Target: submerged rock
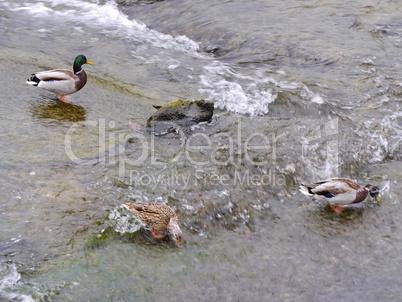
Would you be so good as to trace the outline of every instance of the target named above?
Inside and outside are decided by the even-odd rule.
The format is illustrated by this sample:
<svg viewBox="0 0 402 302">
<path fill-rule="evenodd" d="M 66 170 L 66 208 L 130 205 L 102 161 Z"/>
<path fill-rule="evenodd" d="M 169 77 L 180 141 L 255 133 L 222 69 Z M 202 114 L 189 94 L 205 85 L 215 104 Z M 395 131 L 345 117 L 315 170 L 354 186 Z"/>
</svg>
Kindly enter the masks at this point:
<svg viewBox="0 0 402 302">
<path fill-rule="evenodd" d="M 213 115 L 214 105 L 212 102 L 202 99 L 191 101 L 180 99 L 176 100 L 168 103 L 161 107 L 156 107 L 158 110 L 149 117 L 147 121 L 147 127 L 151 127 L 161 122 L 166 121 L 172 121 L 180 123 L 184 125 L 193 125 L 202 122 L 206 121 L 210 121 Z"/>
<path fill-rule="evenodd" d="M 147 128 L 152 131 L 156 135 L 162 135 L 170 133 L 181 127 L 185 131 L 190 127 L 201 122 L 207 122 L 212 119 L 214 108 L 213 102 L 202 99 L 192 101 L 180 99 L 168 103 L 160 107 L 156 107 L 158 110 L 149 117 L 147 121 Z"/>
<path fill-rule="evenodd" d="M 199 123 L 211 121 L 214 109 L 214 103 L 212 102 L 201 99 L 193 101 L 178 99 L 168 103 L 163 106 L 157 107 L 153 106 L 158 110 L 148 118 L 146 127 L 135 123 L 129 122 L 129 127 L 133 133 L 148 134 L 158 136 L 162 136 L 181 131 L 188 133 L 192 131 L 191 127 Z M 91 157 L 75 160 L 74 163 L 84 165 L 96 164 L 102 161 L 106 161 L 106 158 L 114 158 L 126 151 L 126 143 L 132 140 L 133 136 L 128 136 L 114 146 L 94 157 Z"/>
</svg>

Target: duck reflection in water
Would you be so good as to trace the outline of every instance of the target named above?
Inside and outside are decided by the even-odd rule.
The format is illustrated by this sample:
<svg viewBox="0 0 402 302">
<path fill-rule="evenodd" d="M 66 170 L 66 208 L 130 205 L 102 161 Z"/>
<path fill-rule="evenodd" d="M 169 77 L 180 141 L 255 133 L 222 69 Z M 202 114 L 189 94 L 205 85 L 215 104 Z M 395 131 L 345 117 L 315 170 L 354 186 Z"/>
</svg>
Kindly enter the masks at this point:
<svg viewBox="0 0 402 302">
<path fill-rule="evenodd" d="M 49 122 L 56 121 L 77 122 L 86 120 L 86 112 L 85 108 L 79 105 L 57 101 L 58 102 L 54 102 L 53 99 L 51 103 L 33 103 L 30 110 L 33 117 L 39 119 L 48 120 Z"/>
</svg>

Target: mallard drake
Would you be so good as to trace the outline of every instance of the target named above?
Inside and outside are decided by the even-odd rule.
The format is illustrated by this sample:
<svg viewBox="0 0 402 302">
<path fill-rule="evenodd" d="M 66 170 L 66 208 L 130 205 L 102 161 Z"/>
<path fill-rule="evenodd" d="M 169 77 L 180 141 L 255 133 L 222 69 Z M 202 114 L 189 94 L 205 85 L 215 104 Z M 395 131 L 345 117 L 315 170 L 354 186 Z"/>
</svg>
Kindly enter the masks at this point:
<svg viewBox="0 0 402 302">
<path fill-rule="evenodd" d="M 335 212 L 339 213 L 346 207 L 351 204 L 355 204 L 364 201 L 369 194 L 373 197 L 377 197 L 379 193 L 379 188 L 369 184 L 363 187 L 352 180 L 347 178 L 331 178 L 316 183 L 300 185 L 300 191 L 304 194 L 310 196 L 315 196 L 319 200 L 323 200 L 327 201 Z"/>
<path fill-rule="evenodd" d="M 60 69 L 45 71 L 40 72 L 32 74 L 31 78 L 28 79 L 26 83 L 30 85 L 35 86 L 53 92 L 58 93 L 59 99 L 64 102 L 69 102 L 69 100 L 63 96 L 74 93 L 78 91 L 84 87 L 87 81 L 87 76 L 85 72 L 82 68 L 82 64 L 93 64 L 89 61 L 88 61 L 84 55 L 78 55 L 75 59 L 73 65 L 73 72 L 69 70 L 64 69 Z"/>
<path fill-rule="evenodd" d="M 129 204 L 122 204 L 129 210 L 148 227 L 149 227 L 153 236 L 158 239 L 163 238 L 167 236 L 174 240 L 177 246 L 181 247 L 182 236 L 182 232 L 179 226 L 178 219 L 176 214 L 172 208 L 165 204 L 157 203 L 133 203 Z"/>
</svg>

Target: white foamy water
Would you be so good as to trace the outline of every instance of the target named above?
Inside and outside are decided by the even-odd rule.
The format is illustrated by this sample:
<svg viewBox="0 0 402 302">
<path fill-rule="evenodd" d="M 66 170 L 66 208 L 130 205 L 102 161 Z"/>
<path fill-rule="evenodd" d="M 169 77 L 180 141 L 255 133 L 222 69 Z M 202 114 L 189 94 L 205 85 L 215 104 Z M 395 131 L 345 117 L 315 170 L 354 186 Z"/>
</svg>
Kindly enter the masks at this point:
<svg viewBox="0 0 402 302">
<path fill-rule="evenodd" d="M 188 83 L 205 98 L 214 101 L 217 107 L 241 114 L 253 115 L 266 115 L 269 111 L 269 105 L 275 101 L 277 95 L 272 88 L 289 89 L 295 88 L 296 93 L 300 93 L 301 98 L 320 104 L 324 102 L 322 97 L 310 91 L 308 87 L 299 83 L 277 81 L 273 78 L 258 74 L 258 71 L 244 75 L 241 70 L 235 70 L 231 67 L 199 52 L 199 44 L 185 36 L 179 36 L 175 37 L 150 29 L 143 23 L 129 18 L 119 10 L 116 3 L 112 1 L 100 5 L 98 1 L 90 2 L 80 1 L 42 0 L 44 1 L 26 2 L 21 3 L 4 1 L 0 4 L 5 9 L 18 14 L 23 14 L 25 18 L 30 18 L 35 26 L 32 30 L 39 32 L 49 39 L 53 36 L 63 34 L 63 27 L 71 28 L 73 23 L 73 32 L 84 33 L 88 26 L 99 35 L 90 39 L 116 39 L 117 43 L 124 43 L 132 57 L 140 61 L 147 66 L 166 72 Z"/>
<path fill-rule="evenodd" d="M 291 301 L 329 300 L 338 301 L 392 299 L 400 295 L 398 264 L 401 236 L 397 229 L 401 222 L 400 182 L 402 123 L 400 110 L 401 92 L 401 34 L 396 1 L 356 1 L 353 6 L 333 0 L 302 6 L 298 0 L 282 1 L 212 1 L 0 0 L 0 23 L 1 67 L 3 72 L 2 139 L 0 184 L 1 238 L 21 238 L 20 245 L 1 245 L 0 301 L 97 301 L 196 300 L 207 295 L 210 300 L 266 301 L 270 297 L 285 297 Z M 128 120 L 142 124 L 154 110 L 151 105 L 159 105 L 179 97 L 211 99 L 218 109 L 211 124 L 194 127 L 192 139 L 161 137 L 142 141 L 134 139 L 126 144 L 121 155 L 126 162 L 103 162 L 93 165 L 71 165 L 65 153 L 67 129 L 75 129 L 71 151 L 83 158 L 88 158 L 127 132 Z M 312 182 L 332 176 L 350 177 L 362 184 L 370 183 L 380 188 L 382 203 L 371 202 L 362 212 L 351 210 L 339 215 L 320 205 L 312 203 L 297 190 L 301 182 Z M 138 231 L 144 226 L 121 204 L 132 200 L 139 202 L 168 202 L 177 212 L 184 237 L 184 249 L 149 245 L 147 232 Z M 89 78 L 86 88 L 74 95 L 72 104 L 62 104 L 46 92 L 24 85 L 30 72 L 53 68 L 70 68 L 75 55 L 83 53 L 94 65 L 85 67 Z M 147 158 L 131 164 L 145 150 Z M 338 291 L 351 285 L 358 284 L 352 291 Z M 99 126 L 86 125 L 96 120 Z"/>
<path fill-rule="evenodd" d="M 122 234 L 129 233 L 133 233 L 139 230 L 143 224 L 137 219 L 123 206 L 118 206 L 120 207 L 115 207 L 109 214 L 108 218 L 109 220 L 109 224 L 113 229 L 114 231 L 119 233 Z"/>
<path fill-rule="evenodd" d="M 17 293 L 16 290 L 18 286 L 18 282 L 19 282 L 22 274 L 18 273 L 16 265 L 12 263 L 13 264 L 0 263 L 0 301 L 12 301 L 31 302 L 35 301 L 31 296 Z"/>
</svg>

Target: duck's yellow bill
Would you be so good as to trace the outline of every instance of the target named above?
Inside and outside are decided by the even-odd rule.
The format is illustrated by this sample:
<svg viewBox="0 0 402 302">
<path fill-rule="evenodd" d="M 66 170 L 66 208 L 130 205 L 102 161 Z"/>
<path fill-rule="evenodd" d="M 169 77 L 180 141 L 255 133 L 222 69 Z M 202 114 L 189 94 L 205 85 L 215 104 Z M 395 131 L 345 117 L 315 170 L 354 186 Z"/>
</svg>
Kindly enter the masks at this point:
<svg viewBox="0 0 402 302">
<path fill-rule="evenodd" d="M 93 63 L 87 60 L 86 63 L 87 64 L 88 64 L 92 65 Z"/>
<path fill-rule="evenodd" d="M 176 242 L 176 246 L 180 248 L 184 247 L 183 246 L 182 241 L 179 239 L 177 239 Z"/>
</svg>

